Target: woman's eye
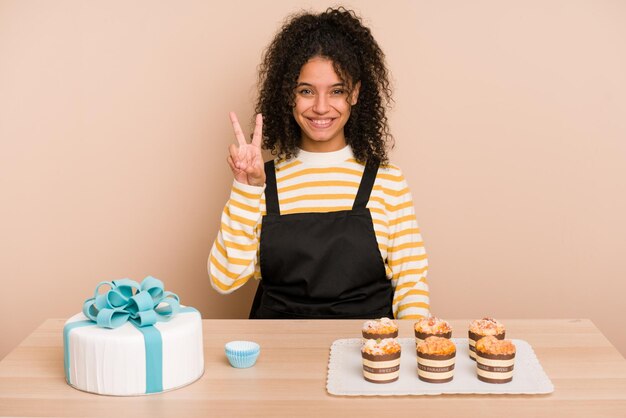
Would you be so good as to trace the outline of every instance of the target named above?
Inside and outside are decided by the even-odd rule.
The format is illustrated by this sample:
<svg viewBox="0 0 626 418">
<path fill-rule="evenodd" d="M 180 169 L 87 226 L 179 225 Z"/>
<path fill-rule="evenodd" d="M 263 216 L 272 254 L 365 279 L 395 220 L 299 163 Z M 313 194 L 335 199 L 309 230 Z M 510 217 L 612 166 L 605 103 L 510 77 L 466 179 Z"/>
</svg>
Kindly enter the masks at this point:
<svg viewBox="0 0 626 418">
<path fill-rule="evenodd" d="M 331 92 L 335 95 L 340 95 L 344 94 L 345 91 L 342 89 L 336 89 Z"/>
<path fill-rule="evenodd" d="M 309 89 L 302 89 L 298 92 L 303 95 L 307 95 L 312 94 L 312 91 Z"/>
</svg>

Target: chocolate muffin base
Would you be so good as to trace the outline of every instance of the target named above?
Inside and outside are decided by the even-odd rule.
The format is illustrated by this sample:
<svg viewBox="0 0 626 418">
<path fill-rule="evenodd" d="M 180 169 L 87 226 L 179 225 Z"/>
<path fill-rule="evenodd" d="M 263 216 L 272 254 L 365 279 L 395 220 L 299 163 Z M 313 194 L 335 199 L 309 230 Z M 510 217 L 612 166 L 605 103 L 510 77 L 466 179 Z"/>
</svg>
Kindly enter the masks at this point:
<svg viewBox="0 0 626 418">
<path fill-rule="evenodd" d="M 454 376 L 455 362 L 456 352 L 446 355 L 439 355 L 420 353 L 418 350 L 417 355 L 417 368 L 418 378 L 423 381 L 430 383 L 446 383 L 452 381 Z M 436 376 L 441 374 L 441 378 Z"/>
<path fill-rule="evenodd" d="M 515 361 L 515 353 L 511 354 L 488 354 L 490 353 L 476 352 L 476 368 L 477 378 L 481 381 L 488 383 L 497 384 L 507 383 L 512 381 Z"/>
<path fill-rule="evenodd" d="M 396 353 L 379 355 L 374 355 L 362 352 L 363 366 L 363 375 L 365 380 L 372 383 L 390 383 L 399 379 L 401 350 Z M 381 377 L 381 379 L 374 379 L 377 375 Z"/>
</svg>

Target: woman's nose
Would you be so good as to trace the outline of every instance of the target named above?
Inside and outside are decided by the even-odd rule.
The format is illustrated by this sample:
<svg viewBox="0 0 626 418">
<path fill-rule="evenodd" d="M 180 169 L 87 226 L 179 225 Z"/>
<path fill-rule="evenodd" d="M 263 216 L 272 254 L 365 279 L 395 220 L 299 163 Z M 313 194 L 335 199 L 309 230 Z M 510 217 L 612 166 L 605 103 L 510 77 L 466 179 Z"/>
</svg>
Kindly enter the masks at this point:
<svg viewBox="0 0 626 418">
<path fill-rule="evenodd" d="M 322 114 L 327 113 L 329 110 L 329 104 L 328 99 L 325 95 L 321 94 L 320 94 L 315 97 L 315 101 L 312 109 L 315 113 Z"/>
</svg>

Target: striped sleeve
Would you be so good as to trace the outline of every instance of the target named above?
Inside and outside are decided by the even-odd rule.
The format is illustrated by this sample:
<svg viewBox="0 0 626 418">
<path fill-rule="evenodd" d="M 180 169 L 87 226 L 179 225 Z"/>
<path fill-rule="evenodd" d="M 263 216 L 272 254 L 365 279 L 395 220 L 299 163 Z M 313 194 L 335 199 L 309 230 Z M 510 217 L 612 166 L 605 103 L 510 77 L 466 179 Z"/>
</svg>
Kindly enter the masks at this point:
<svg viewBox="0 0 626 418">
<path fill-rule="evenodd" d="M 429 316 L 429 289 L 426 279 L 428 266 L 427 257 L 418 225 L 416 219 L 411 192 L 403 176 L 399 173 L 398 189 L 394 196 L 388 196 L 389 202 L 395 202 L 388 208 L 389 224 L 389 236 L 387 252 L 387 261 L 392 273 L 392 283 L 394 288 L 393 311 L 396 318 L 413 319 Z"/>
<path fill-rule="evenodd" d="M 257 265 L 261 216 L 260 208 L 264 187 L 259 187 L 247 185 L 234 181 L 229 199 L 221 215 L 221 224 L 209 256 L 208 269 L 212 287 L 220 293 L 225 294 L 230 293 L 241 287 L 251 278 L 259 275 Z"/>
</svg>

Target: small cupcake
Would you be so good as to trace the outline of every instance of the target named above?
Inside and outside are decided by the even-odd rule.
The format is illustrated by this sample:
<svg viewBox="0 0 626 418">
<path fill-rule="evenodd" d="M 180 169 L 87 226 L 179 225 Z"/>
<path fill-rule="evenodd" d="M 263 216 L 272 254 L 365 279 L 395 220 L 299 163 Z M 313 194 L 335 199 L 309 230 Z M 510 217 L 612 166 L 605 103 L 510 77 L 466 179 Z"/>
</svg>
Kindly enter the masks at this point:
<svg viewBox="0 0 626 418">
<path fill-rule="evenodd" d="M 417 356 L 418 376 L 420 380 L 431 383 L 444 383 L 449 382 L 453 379 L 454 375 L 456 348 L 454 344 L 450 339 L 441 337 L 430 336 L 416 346 Z"/>
<path fill-rule="evenodd" d="M 515 345 L 509 340 L 500 340 L 493 336 L 486 336 L 477 341 L 476 346 L 476 353 L 477 375 L 478 379 L 484 382 L 491 383 L 506 383 L 511 381 L 513 377 L 513 373 L 516 349 Z"/>
<path fill-rule="evenodd" d="M 484 318 L 479 320 L 475 320 L 470 323 L 468 334 L 469 338 L 469 354 L 471 359 L 475 360 L 475 345 L 477 341 L 486 336 L 493 336 L 502 341 L 505 337 L 505 328 L 503 324 L 492 318 Z"/>
<path fill-rule="evenodd" d="M 401 346 L 393 337 L 388 339 L 376 340 L 368 339 L 361 348 L 363 365 L 363 373 L 365 380 L 374 383 L 389 383 L 398 380 L 399 374 L 401 351 Z"/>
<path fill-rule="evenodd" d="M 366 321 L 363 325 L 362 330 L 362 335 L 364 340 L 372 339 L 372 340 L 392 338 L 396 338 L 398 335 L 398 327 L 397 322 L 386 317 L 384 317 L 379 319 Z"/>
<path fill-rule="evenodd" d="M 434 336 L 451 339 L 452 329 L 447 321 L 434 317 L 430 317 L 428 318 L 423 318 L 417 321 L 414 325 L 414 329 L 416 340 L 416 344 L 418 344 L 430 336 Z"/>
</svg>

